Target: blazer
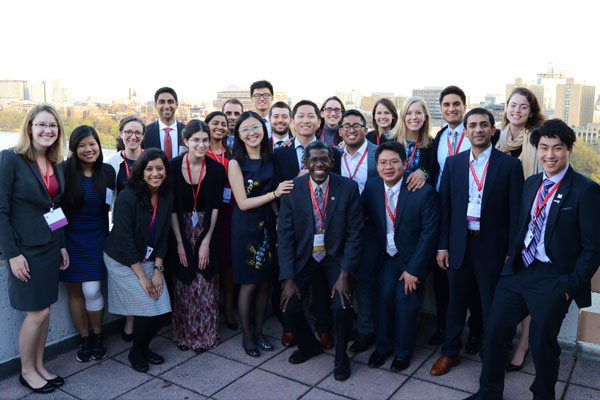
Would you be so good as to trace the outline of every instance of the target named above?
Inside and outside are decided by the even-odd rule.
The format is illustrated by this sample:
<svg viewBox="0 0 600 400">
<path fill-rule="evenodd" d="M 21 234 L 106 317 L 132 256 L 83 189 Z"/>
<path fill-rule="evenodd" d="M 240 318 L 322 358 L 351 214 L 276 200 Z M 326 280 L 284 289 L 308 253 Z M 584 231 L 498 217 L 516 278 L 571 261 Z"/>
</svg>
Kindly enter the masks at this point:
<svg viewBox="0 0 600 400">
<path fill-rule="evenodd" d="M 432 264 L 432 258 L 435 253 L 438 236 L 439 222 L 439 215 L 437 193 L 429 184 L 414 192 L 408 190 L 405 179 L 404 179 L 398 196 L 395 227 L 394 232 L 394 240 L 398 253 L 393 257 L 394 261 L 401 265 L 403 270 L 424 280 Z M 377 242 L 385 244 L 387 228 L 386 221 L 387 210 L 385 202 L 383 179 L 378 176 L 368 180 L 362 193 L 361 198 L 365 213 L 376 227 Z M 385 255 L 385 245 L 384 250 L 381 254 L 378 264 L 382 262 Z"/>
<path fill-rule="evenodd" d="M 64 234 L 62 229 L 51 231 L 43 215 L 50 211 L 50 201 L 46 187 L 36 162 L 27 159 L 10 148 L 0 152 L 0 168 L 2 175 L 0 182 L 0 251 L 4 259 L 8 260 L 21 254 L 20 247 L 43 246 L 56 240 L 60 241 L 60 247 L 64 248 Z M 64 176 L 62 164 L 53 165 L 54 173 L 60 186 L 60 193 L 53 197 L 52 201 L 56 207 L 60 206 L 60 198 L 64 189 Z"/>
<path fill-rule="evenodd" d="M 123 265 L 130 266 L 143 260 L 145 256 L 148 244 L 154 249 L 149 259 L 157 257 L 164 259 L 167 253 L 167 240 L 170 229 L 173 198 L 172 192 L 165 195 L 159 195 L 153 240 L 149 244 L 150 230 L 150 222 L 152 215 L 141 203 L 135 190 L 131 188 L 125 188 L 118 195 L 114 209 L 113 221 L 114 225 L 105 242 L 104 251 L 112 258 Z"/>
<path fill-rule="evenodd" d="M 355 272 L 358 266 L 362 243 L 361 238 L 361 231 L 363 227 L 363 214 L 359 196 L 358 185 L 353 181 L 335 174 L 329 174 L 329 196 L 325 213 L 324 229 L 326 254 L 334 262 L 340 265 L 341 270 L 349 272 Z M 280 271 L 280 280 L 294 278 L 304 267 L 312 256 L 314 229 L 313 205 L 309 187 L 309 173 L 294 179 L 294 187 L 290 194 L 281 197 L 278 228 L 278 259 Z"/>
<path fill-rule="evenodd" d="M 277 185 L 281 182 L 287 180 L 292 180 L 297 177 L 297 176 L 300 171 L 300 166 L 298 162 L 296 150 L 293 146 L 283 147 L 276 148 L 273 154 L 273 161 L 275 181 L 275 185 Z M 341 153 L 339 149 L 335 147 L 331 147 L 334 157 L 334 165 L 330 172 L 340 175 L 341 173 Z"/>
<path fill-rule="evenodd" d="M 142 142 L 142 148 L 144 149 L 153 147 L 156 148 L 161 149 L 161 146 L 159 130 L 159 125 L 158 120 L 146 126 L 146 133 Z M 178 146 L 184 146 L 182 132 L 186 125 L 178 121 L 177 123 Z M 179 148 L 178 153 L 179 155 Z"/>
<path fill-rule="evenodd" d="M 556 193 L 548 213 L 544 241 L 545 250 L 552 263 L 552 269 L 560 275 L 560 286 L 576 303 L 581 308 L 591 306 L 591 279 L 600 264 L 600 236 L 597 231 L 600 224 L 600 186 L 577 172 L 570 165 Z M 511 243 L 509 257 L 500 275 L 511 275 L 515 273 L 514 267 L 522 252 L 530 218 L 530 211 L 542 181 L 543 173 L 529 177 L 524 186 L 518 225 L 518 233 Z"/>
<path fill-rule="evenodd" d="M 517 232 L 518 217 L 524 178 L 522 168 L 518 159 L 492 148 L 482 196 L 480 228 L 481 254 L 485 254 L 490 266 L 500 272 L 509 248 L 509 241 Z M 472 151 L 465 151 L 447 158 L 439 191 L 441 216 L 438 250 L 449 250 L 450 268 L 459 269 L 463 263 L 467 240 L 467 232 L 468 226 L 466 218 L 468 202 L 470 171 L 468 163 Z"/>
</svg>

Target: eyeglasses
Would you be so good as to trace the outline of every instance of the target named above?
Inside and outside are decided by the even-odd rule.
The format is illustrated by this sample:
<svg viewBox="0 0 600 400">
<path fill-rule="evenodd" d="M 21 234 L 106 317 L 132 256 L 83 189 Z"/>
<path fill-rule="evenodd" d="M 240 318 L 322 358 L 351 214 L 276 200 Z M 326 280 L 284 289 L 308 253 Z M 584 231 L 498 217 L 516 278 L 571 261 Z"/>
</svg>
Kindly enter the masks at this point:
<svg viewBox="0 0 600 400">
<path fill-rule="evenodd" d="M 248 128 L 240 129 L 239 131 L 240 135 L 248 135 L 252 132 L 257 134 L 262 132 L 262 126 L 260 125 L 256 125 L 250 128 Z"/>
<path fill-rule="evenodd" d="M 269 93 L 264 93 L 262 94 L 256 93 L 252 95 L 253 99 L 257 100 L 261 98 L 261 97 L 266 100 L 270 99 L 273 96 Z"/>
<path fill-rule="evenodd" d="M 35 123 L 34 126 L 42 130 L 50 129 L 51 131 L 58 130 L 58 125 L 56 124 L 37 123 Z"/>
<path fill-rule="evenodd" d="M 328 157 L 311 157 L 306 159 L 306 161 L 310 164 L 316 164 L 321 163 L 326 164 L 330 163 L 331 159 Z"/>
<path fill-rule="evenodd" d="M 397 167 L 401 165 L 402 164 L 402 160 L 398 159 L 393 159 L 389 161 L 383 160 L 377 162 L 377 166 L 381 167 L 385 167 L 384 168 L 388 166 Z"/>
<path fill-rule="evenodd" d="M 210 143 L 210 139 L 208 138 L 193 138 L 188 141 L 193 145 L 201 144 L 205 145 Z"/>
<path fill-rule="evenodd" d="M 342 112 L 341 108 L 334 108 L 328 107 L 323 110 L 327 113 L 331 113 L 338 114 Z"/>
<path fill-rule="evenodd" d="M 361 124 L 358 123 L 350 124 L 347 123 L 340 126 L 343 130 L 350 131 L 348 130 L 353 129 L 356 131 L 357 131 L 364 128 L 365 126 Z"/>
<path fill-rule="evenodd" d="M 134 135 L 139 138 L 140 136 L 141 138 L 144 134 L 144 132 L 140 131 L 125 130 L 123 133 L 126 138 L 130 138 L 133 134 Z"/>
</svg>

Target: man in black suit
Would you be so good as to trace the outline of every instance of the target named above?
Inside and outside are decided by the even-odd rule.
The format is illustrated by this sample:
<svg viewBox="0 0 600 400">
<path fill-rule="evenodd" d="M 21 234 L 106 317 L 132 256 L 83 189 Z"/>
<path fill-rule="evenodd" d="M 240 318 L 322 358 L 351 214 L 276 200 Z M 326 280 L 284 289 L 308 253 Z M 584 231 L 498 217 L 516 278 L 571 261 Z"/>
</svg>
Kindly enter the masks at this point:
<svg viewBox="0 0 600 400">
<path fill-rule="evenodd" d="M 283 282 L 281 304 L 285 317 L 291 322 L 298 349 L 289 358 L 289 363 L 298 364 L 322 353 L 321 345 L 314 335 L 304 315 L 301 299 L 307 295 L 308 287 L 313 277 L 322 271 L 327 279 L 332 300 L 331 304 L 335 325 L 335 360 L 334 379 L 345 380 L 350 376 L 350 364 L 346 351 L 353 320 L 350 295 L 350 274 L 356 271 L 361 249 L 361 230 L 363 226 L 363 217 L 358 188 L 355 182 L 330 173 L 333 163 L 332 148 L 317 140 L 306 147 L 304 161 L 310 172 L 294 180 L 294 188 L 290 194 L 281 198 L 278 228 L 278 256 L 280 271 L 280 278 Z"/>
<path fill-rule="evenodd" d="M 404 175 L 406 167 L 406 150 L 400 142 L 385 142 L 376 150 L 377 169 L 380 176 L 369 179 L 362 194 L 362 198 L 366 215 L 376 226 L 376 240 L 385 245 L 385 252 L 378 260 L 380 294 L 377 300 L 376 325 L 376 350 L 370 355 L 369 367 L 380 367 L 390 353 L 395 353 L 390 369 L 395 372 L 406 369 L 409 365 L 417 330 L 418 315 L 421 307 L 421 294 L 426 276 L 431 264 L 437 241 L 439 219 L 437 194 L 433 188 L 427 184 L 416 191 L 409 191 Z"/>
<path fill-rule="evenodd" d="M 159 120 L 149 124 L 146 128 L 146 133 L 142 143 L 142 148 L 149 148 L 151 147 L 158 148 L 164 151 L 169 159 L 173 158 L 186 151 L 186 148 L 183 142 L 182 134 L 185 124 L 181 123 L 176 120 L 175 114 L 179 104 L 176 92 L 171 87 L 162 87 L 156 91 L 154 96 L 155 108 L 159 115 Z"/>
<path fill-rule="evenodd" d="M 516 237 L 514 237 L 494 297 L 493 305 L 487 326 L 479 393 L 470 398 L 502 399 L 504 384 L 504 374 L 509 344 L 514 328 L 527 314 L 531 314 L 530 346 L 537 376 L 530 387 L 535 399 L 554 399 L 556 382 L 558 377 L 560 348 L 556 338 L 573 298 L 579 308 L 591 306 L 591 279 L 600 264 L 600 236 L 597 231 L 600 224 L 600 186 L 577 172 L 568 164 L 576 138 L 574 131 L 560 119 L 553 119 L 546 122 L 531 133 L 530 141 L 537 149 L 538 160 L 544 171 L 527 179 L 524 186 Z"/>
<path fill-rule="evenodd" d="M 272 84 L 268 81 L 264 80 L 260 80 L 252 83 L 250 89 L 251 100 L 255 110 L 263 119 L 267 128 L 268 134 L 270 139 L 272 132 L 272 128 L 267 117 L 274 97 L 274 92 Z"/>
<path fill-rule="evenodd" d="M 471 150 L 447 158 L 439 191 L 441 216 L 437 261 L 439 267 L 448 270 L 450 299 L 447 316 L 446 334 L 441 357 L 435 362 L 430 371 L 431 375 L 443 375 L 460 362 L 461 337 L 467 310 L 469 290 L 476 280 L 482 305 L 484 324 L 490 311 L 493 294 L 503 264 L 508 253 L 509 239 L 516 231 L 519 206 L 524 178 L 519 160 L 493 148 L 491 140 L 495 130 L 493 114 L 482 108 L 475 108 L 465 115 L 464 123 L 467 135 L 471 143 Z"/>
<path fill-rule="evenodd" d="M 292 114 L 290 106 L 286 102 L 278 101 L 269 109 L 269 120 L 272 130 L 271 143 L 274 150 L 282 146 L 287 141 L 293 138 L 290 127 L 291 125 L 291 114 Z"/>
</svg>

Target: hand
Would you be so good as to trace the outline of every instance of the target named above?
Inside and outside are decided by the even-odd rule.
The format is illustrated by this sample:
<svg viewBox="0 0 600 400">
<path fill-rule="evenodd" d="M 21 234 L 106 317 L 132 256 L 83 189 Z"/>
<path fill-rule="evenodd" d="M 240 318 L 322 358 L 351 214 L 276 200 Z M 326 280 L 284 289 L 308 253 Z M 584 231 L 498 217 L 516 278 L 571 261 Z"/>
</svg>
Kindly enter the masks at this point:
<svg viewBox="0 0 600 400">
<path fill-rule="evenodd" d="M 305 169 L 300 170 L 297 176 L 298 177 L 302 176 L 310 172 L 309 171 L 307 168 L 303 168 Z"/>
<path fill-rule="evenodd" d="M 301 302 L 301 294 L 296 284 L 294 279 L 287 279 L 284 284 L 283 290 L 282 290 L 280 298 L 280 307 L 283 312 L 287 311 L 288 304 L 295 295 Z"/>
<path fill-rule="evenodd" d="M 566 301 L 569 301 L 570 297 L 569 297 L 568 293 L 565 293 L 566 299 Z"/>
<path fill-rule="evenodd" d="M 415 291 L 417 290 L 417 286 L 420 282 L 419 278 L 410 274 L 406 271 L 404 271 L 399 279 L 399 281 L 404 280 L 404 285 L 405 295 L 411 294 Z"/>
<path fill-rule="evenodd" d="M 9 261 L 12 272 L 15 277 L 20 280 L 24 282 L 28 282 L 31 277 L 29 273 L 29 268 L 28 263 L 26 259 L 23 255 L 19 255 L 19 256 L 11 258 Z"/>
<path fill-rule="evenodd" d="M 61 261 L 60 270 L 65 270 L 69 267 L 70 263 L 70 259 L 67 251 L 66 248 L 62 248 L 60 249 L 61 253 Z"/>
<path fill-rule="evenodd" d="M 345 148 L 345 142 L 343 141 L 341 141 L 338 145 L 337 147 L 342 150 Z"/>
<path fill-rule="evenodd" d="M 187 257 L 183 243 L 178 243 L 177 246 L 177 251 L 179 258 L 180 263 L 185 267 L 187 268 L 189 265 L 187 259 Z"/>
<path fill-rule="evenodd" d="M 341 303 L 343 309 L 346 309 L 345 299 L 348 303 L 348 306 L 351 307 L 351 299 L 350 301 L 351 294 L 349 289 L 348 278 L 348 272 L 341 270 L 339 276 L 332 289 L 331 294 L 331 299 L 333 299 L 336 292 L 339 294 Z"/>
<path fill-rule="evenodd" d="M 288 138 L 287 140 L 282 143 L 280 147 L 290 147 L 293 143 L 294 139 L 292 138 Z"/>
<path fill-rule="evenodd" d="M 144 290 L 150 298 L 155 299 L 154 296 L 154 291 L 152 283 L 146 276 L 139 278 L 140 285 L 141 285 Z"/>
<path fill-rule="evenodd" d="M 164 281 L 162 272 L 158 271 L 159 270 L 154 270 L 154 272 L 151 278 L 151 282 L 153 290 L 154 297 L 153 298 L 156 302 L 162 293 L 163 289 L 163 283 Z"/>
<path fill-rule="evenodd" d="M 412 173 L 408 176 L 407 181 L 406 180 L 408 190 L 415 191 L 416 191 L 424 186 L 426 181 L 426 177 L 424 172 L 420 169 L 418 169 Z"/>
<path fill-rule="evenodd" d="M 210 242 L 205 240 L 203 240 L 200 246 L 199 251 L 198 258 L 199 256 L 199 263 L 198 265 L 200 270 L 204 270 L 209 263 L 209 259 L 210 247 L 209 249 Z"/>
<path fill-rule="evenodd" d="M 444 270 L 447 270 L 449 266 L 449 255 L 448 251 L 444 250 L 442 251 L 438 251 L 437 255 L 436 256 L 436 260 L 439 267 Z"/>
<path fill-rule="evenodd" d="M 275 196 L 278 198 L 285 194 L 289 194 L 291 190 L 292 190 L 294 185 L 292 181 L 291 180 L 287 180 L 280 183 L 274 192 Z"/>
</svg>

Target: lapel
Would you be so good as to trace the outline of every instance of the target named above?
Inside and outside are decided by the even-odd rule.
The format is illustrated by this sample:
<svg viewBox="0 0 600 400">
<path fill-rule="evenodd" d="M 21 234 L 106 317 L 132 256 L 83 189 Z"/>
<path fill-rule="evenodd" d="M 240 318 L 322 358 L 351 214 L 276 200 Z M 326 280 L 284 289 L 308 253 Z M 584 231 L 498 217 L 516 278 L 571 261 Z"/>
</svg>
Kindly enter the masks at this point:
<svg viewBox="0 0 600 400">
<path fill-rule="evenodd" d="M 555 226 L 561 204 L 563 202 L 567 195 L 571 186 L 574 174 L 572 168 L 569 166 L 567 171 L 561 182 L 559 187 L 556 192 L 551 205 L 550 208 L 547 220 L 544 239 L 545 247 L 547 244 Z M 539 185 L 536 187 L 539 188 Z"/>
<path fill-rule="evenodd" d="M 370 143 L 368 143 L 367 159 L 368 165 L 367 163 L 368 169 L 368 177 L 376 176 L 377 174 L 376 164 L 375 157 L 375 152 L 377 148 L 377 145 Z"/>
<path fill-rule="evenodd" d="M 385 237 L 386 227 L 386 215 L 387 211 L 385 201 L 384 191 L 386 190 L 385 185 L 383 179 L 379 178 L 378 179 L 377 183 L 374 187 L 375 193 L 374 192 L 375 204 L 376 216 L 378 220 L 378 225 L 382 230 Z"/>
<path fill-rule="evenodd" d="M 39 169 L 36 162 L 28 160 L 26 160 L 26 162 L 32 171 L 37 180 L 41 187 L 44 197 L 47 199 L 48 196 L 46 187 Z M 56 167 L 54 167 L 55 171 L 55 175 L 57 173 L 56 171 Z M 61 183 L 61 188 L 62 190 L 63 183 Z"/>
<path fill-rule="evenodd" d="M 500 169 L 502 163 L 501 156 L 500 152 L 492 146 L 492 150 L 490 156 L 488 169 L 486 174 L 483 193 L 482 198 L 482 205 L 481 209 L 483 210 L 493 188 L 494 183 L 497 175 Z M 469 154 L 470 157 L 470 151 Z"/>
<path fill-rule="evenodd" d="M 456 176 L 455 180 L 457 185 L 457 192 L 460 197 L 460 201 L 466 206 L 468 202 L 469 194 L 469 179 L 470 169 L 468 164 L 471 151 L 469 150 L 452 157 L 462 157 L 457 160 L 457 167 Z"/>
<path fill-rule="evenodd" d="M 336 206 L 340 199 L 340 195 L 339 180 L 335 178 L 337 178 L 337 176 L 330 173 L 329 178 L 329 190 L 327 202 L 327 206 L 325 212 L 325 230 L 327 231 L 329 225 L 334 215 Z"/>
<path fill-rule="evenodd" d="M 409 195 L 408 190 L 405 179 L 403 179 L 398 197 L 397 205 L 396 210 L 396 217 L 394 229 L 396 231 L 398 228 L 405 204 Z"/>
<path fill-rule="evenodd" d="M 299 165 L 297 156 L 296 149 L 294 146 L 294 142 L 292 142 L 292 146 L 288 147 L 287 148 L 290 154 L 289 153 L 289 158 L 293 159 L 292 160 L 292 164 L 295 168 L 295 172 L 294 177 L 297 176 L 300 171 L 300 165 Z M 285 162 L 285 159 L 281 161 Z"/>
</svg>

